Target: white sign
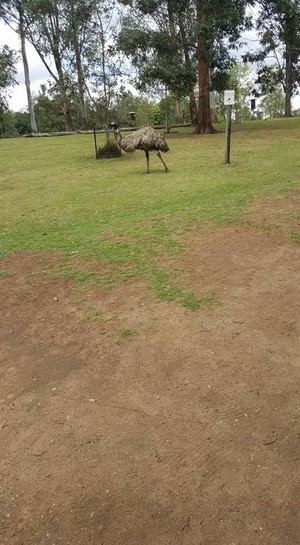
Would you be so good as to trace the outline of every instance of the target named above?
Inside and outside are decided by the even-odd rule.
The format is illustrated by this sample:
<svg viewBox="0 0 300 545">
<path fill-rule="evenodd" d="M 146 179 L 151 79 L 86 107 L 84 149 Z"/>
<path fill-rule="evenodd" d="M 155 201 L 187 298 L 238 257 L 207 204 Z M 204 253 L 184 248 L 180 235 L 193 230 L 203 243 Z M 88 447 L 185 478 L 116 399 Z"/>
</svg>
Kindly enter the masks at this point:
<svg viewBox="0 0 300 545">
<path fill-rule="evenodd" d="M 228 106 L 230 105 L 234 105 L 235 101 L 235 91 L 233 90 L 225 90 L 224 93 L 224 105 Z"/>
</svg>

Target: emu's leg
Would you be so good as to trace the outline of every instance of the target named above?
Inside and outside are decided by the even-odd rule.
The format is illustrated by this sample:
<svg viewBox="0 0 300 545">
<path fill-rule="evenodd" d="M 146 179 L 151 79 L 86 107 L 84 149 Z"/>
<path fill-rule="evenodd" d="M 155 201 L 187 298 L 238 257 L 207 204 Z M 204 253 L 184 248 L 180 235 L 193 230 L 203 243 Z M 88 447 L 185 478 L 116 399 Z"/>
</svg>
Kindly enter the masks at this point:
<svg viewBox="0 0 300 545">
<path fill-rule="evenodd" d="M 145 151 L 146 158 L 147 164 L 147 175 L 149 172 L 149 151 Z"/>
<path fill-rule="evenodd" d="M 168 172 L 169 170 L 166 164 L 161 155 L 160 151 L 157 151 L 157 155 L 163 164 L 165 168 L 165 172 Z"/>
</svg>

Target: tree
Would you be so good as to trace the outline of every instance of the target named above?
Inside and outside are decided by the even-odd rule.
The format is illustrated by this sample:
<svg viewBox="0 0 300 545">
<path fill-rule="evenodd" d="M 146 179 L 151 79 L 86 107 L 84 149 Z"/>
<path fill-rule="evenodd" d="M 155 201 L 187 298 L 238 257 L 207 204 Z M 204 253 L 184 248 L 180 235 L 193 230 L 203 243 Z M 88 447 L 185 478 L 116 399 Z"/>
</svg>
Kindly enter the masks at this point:
<svg viewBox="0 0 300 545">
<path fill-rule="evenodd" d="M 289 118 L 292 114 L 291 100 L 300 82 L 300 5 L 298 0 L 259 0 L 260 9 L 256 27 L 260 36 L 260 50 L 255 53 L 249 53 L 246 57 L 247 60 L 258 63 L 259 68 L 258 73 L 257 83 L 261 88 L 263 95 L 267 92 L 271 93 L 277 89 L 278 84 L 281 84 L 285 94 L 285 116 Z M 264 63 L 270 58 L 275 59 L 276 65 L 269 66 Z"/>
<path fill-rule="evenodd" d="M 123 25 L 119 37 L 119 44 L 124 53 L 129 56 L 137 71 L 137 77 L 135 83 L 138 89 L 144 91 L 150 88 L 156 89 L 159 95 L 166 90 L 174 97 L 178 106 L 180 99 L 190 95 L 190 104 L 191 120 L 196 123 L 197 116 L 194 89 L 196 82 L 195 48 L 191 43 L 189 20 L 191 16 L 187 9 L 187 3 L 175 0 L 167 0 L 159 2 L 136 0 L 131 1 L 123 0 L 125 4 L 130 5 L 130 15 L 123 20 Z"/>
<path fill-rule="evenodd" d="M 227 44 L 225 48 L 225 39 L 232 45 L 238 38 L 240 31 L 245 25 L 245 10 L 248 3 L 246 0 L 165 0 L 161 2 L 153 0 L 122 0 L 131 7 L 131 15 L 125 21 L 120 37 L 120 47 L 133 58 L 133 62 L 137 67 L 141 84 L 154 84 L 155 81 L 165 85 L 171 94 L 176 97 L 190 95 L 191 109 L 191 120 L 196 122 L 196 133 L 213 132 L 210 107 L 210 92 L 212 81 L 211 74 L 228 68 L 231 62 Z M 197 115 L 193 91 L 196 81 L 198 81 L 198 102 Z"/>
<path fill-rule="evenodd" d="M 226 83 L 226 87 L 235 91 L 235 103 L 233 107 L 233 111 L 235 122 L 237 123 L 251 119 L 250 98 L 252 94 L 254 81 L 255 76 L 247 64 L 236 64 L 234 63 L 228 73 L 228 78 Z M 225 107 L 222 100 L 222 112 L 225 117 L 226 114 L 226 104 Z"/>
<path fill-rule="evenodd" d="M 19 112 L 14 112 L 14 126 L 18 134 L 22 135 L 30 133 L 31 128 L 30 117 L 29 113 L 26 111 L 17 111 Z"/>
<path fill-rule="evenodd" d="M 242 29 L 247 26 L 249 22 L 246 16 L 246 9 L 247 5 L 253 3 L 245 0 L 196 0 L 196 20 L 197 42 L 198 75 L 199 89 L 199 108 L 197 130 L 198 133 L 214 132 L 212 124 L 210 106 L 210 87 L 212 82 L 210 78 L 210 72 L 228 70 L 231 64 L 230 49 L 234 47 L 238 40 Z"/>
<path fill-rule="evenodd" d="M 6 104 L 6 101 L 9 87 L 13 86 L 16 82 L 15 78 L 16 72 L 15 66 L 16 58 L 16 53 L 12 50 L 6 45 L 5 45 L 0 48 L 0 104 L 3 108 Z"/>
<path fill-rule="evenodd" d="M 16 52 L 8 47 L 9 46 L 5 45 L 0 48 L 0 114 L 1 134 L 4 135 L 4 113 L 7 108 L 7 100 L 9 96 L 9 89 L 17 83 L 15 78 L 16 72 L 15 66 L 17 59 Z"/>
<path fill-rule="evenodd" d="M 68 56 L 71 64 L 74 66 L 77 77 L 77 95 L 79 104 L 80 118 L 80 129 L 88 129 L 86 98 L 87 91 L 86 90 L 87 85 L 86 81 L 87 75 L 87 70 L 85 70 L 84 62 L 89 44 L 94 40 L 94 30 L 93 17 L 96 12 L 96 7 L 97 3 L 93 0 L 69 0 L 65 2 L 65 10 L 64 14 L 67 22 L 66 29 L 66 39 L 68 46 Z"/>
<path fill-rule="evenodd" d="M 25 84 L 27 96 L 28 109 L 30 116 L 30 132 L 37 132 L 37 129 L 32 97 L 30 79 L 29 68 L 26 50 L 26 24 L 24 16 L 24 7 L 25 3 L 24 0 L 2 0 L 0 10 L 0 17 L 20 36 L 21 52 L 24 72 Z"/>
<path fill-rule="evenodd" d="M 14 112 L 10 111 L 12 110 L 7 109 L 1 110 L 0 108 L 0 138 L 5 138 L 15 136 L 17 136 L 17 130 L 15 126 Z"/>
<path fill-rule="evenodd" d="M 114 100 L 118 94 L 118 89 L 123 71 L 124 64 L 122 56 L 116 45 L 116 37 L 118 32 L 119 22 L 119 14 L 116 0 L 90 0 L 90 2 L 81 1 L 86 6 L 85 9 L 89 7 L 88 16 L 85 20 L 85 24 L 82 24 L 82 36 L 81 63 L 85 89 L 88 100 L 96 111 L 98 121 L 103 125 L 108 125 L 109 121 L 109 112 L 113 105 Z"/>
<path fill-rule="evenodd" d="M 59 89 L 60 103 L 64 118 L 66 131 L 73 131 L 73 125 L 72 118 L 69 106 L 68 93 L 68 70 L 67 53 L 68 43 L 67 39 L 68 29 L 66 29 L 67 20 L 65 16 L 66 3 L 63 1 L 58 2 L 51 0 L 28 0 L 26 3 L 26 9 L 27 37 L 34 47 L 43 63 Z M 54 62 L 55 70 L 53 70 L 49 61 L 52 56 Z"/>
<path fill-rule="evenodd" d="M 34 104 L 38 125 L 41 132 L 50 132 L 55 131 L 63 132 L 65 129 L 65 121 L 61 105 L 60 91 L 55 83 L 50 81 L 45 84 L 41 85 L 40 89 L 34 99 Z M 72 95 L 70 91 L 68 98 L 68 105 L 71 116 L 75 126 L 78 126 L 80 122 L 78 111 L 77 95 Z M 90 114 L 89 109 L 87 114 Z"/>
<path fill-rule="evenodd" d="M 265 96 L 261 102 L 261 108 L 265 117 L 273 118 L 282 116 L 285 108 L 285 97 L 281 85 L 278 85 L 277 88 L 270 93 Z"/>
<path fill-rule="evenodd" d="M 13 86 L 17 83 L 15 78 L 16 74 L 16 70 L 15 65 L 17 61 L 17 56 L 15 51 L 11 49 L 5 44 L 4 46 L 0 47 L 0 108 L 4 108 L 7 107 L 7 100 L 9 93 L 9 88 Z"/>
</svg>

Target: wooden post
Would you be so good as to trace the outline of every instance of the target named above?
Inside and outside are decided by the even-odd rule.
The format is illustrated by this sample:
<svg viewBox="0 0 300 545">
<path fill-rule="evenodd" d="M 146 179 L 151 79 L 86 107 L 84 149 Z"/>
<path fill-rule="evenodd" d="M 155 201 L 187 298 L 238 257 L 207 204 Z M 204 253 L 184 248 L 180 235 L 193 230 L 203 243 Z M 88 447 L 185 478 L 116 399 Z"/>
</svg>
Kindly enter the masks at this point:
<svg viewBox="0 0 300 545">
<path fill-rule="evenodd" d="M 228 105 L 230 106 L 227 106 L 226 129 L 225 148 L 225 164 L 230 164 L 230 159 L 231 139 L 231 132 L 232 112 L 232 105 Z"/>
<path fill-rule="evenodd" d="M 95 158 L 98 159 L 97 141 L 96 134 L 96 129 L 95 124 L 93 128 L 94 137 L 95 153 Z"/>
</svg>

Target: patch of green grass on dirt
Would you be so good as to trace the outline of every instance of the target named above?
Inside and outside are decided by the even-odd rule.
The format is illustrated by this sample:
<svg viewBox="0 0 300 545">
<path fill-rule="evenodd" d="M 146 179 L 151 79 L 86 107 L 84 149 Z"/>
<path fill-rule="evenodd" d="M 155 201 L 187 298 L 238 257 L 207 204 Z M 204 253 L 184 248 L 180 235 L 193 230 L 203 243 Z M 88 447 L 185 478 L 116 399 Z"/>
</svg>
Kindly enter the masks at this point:
<svg viewBox="0 0 300 545">
<path fill-rule="evenodd" d="M 101 315 L 100 311 L 93 306 L 94 305 L 89 304 L 85 309 L 82 316 L 82 321 L 88 321 L 90 320 L 97 321 L 100 319 Z"/>
<path fill-rule="evenodd" d="M 95 273 L 94 272 L 90 272 L 83 270 L 73 270 L 66 267 L 64 267 L 62 271 L 57 274 L 58 277 L 63 278 L 69 278 L 73 279 L 78 287 L 86 285 L 88 283 L 97 284 L 101 283 L 101 277 Z"/>
<path fill-rule="evenodd" d="M 161 300 L 169 302 L 173 301 L 181 304 L 190 310 L 195 311 L 202 307 L 210 307 L 220 303 L 215 295 L 211 293 L 207 293 L 198 298 L 192 291 L 183 289 L 173 278 L 174 274 L 168 271 L 159 268 L 151 267 L 148 278 L 152 286 L 157 297 Z"/>
<path fill-rule="evenodd" d="M 291 232 L 293 233 L 290 233 L 290 239 L 295 243 L 300 244 L 300 233 L 295 232 Z"/>
<path fill-rule="evenodd" d="M 0 271 L 0 278 L 6 278 L 14 276 L 12 275 L 14 274 L 9 271 L 1 270 Z"/>
<path fill-rule="evenodd" d="M 130 339 L 132 337 L 137 335 L 138 334 L 136 330 L 132 329 L 128 329 L 120 328 L 118 331 L 119 337 L 116 339 L 115 344 L 118 346 L 123 346 L 124 343 L 126 339 Z"/>
<path fill-rule="evenodd" d="M 132 336 L 137 335 L 137 334 L 136 330 L 132 329 L 125 329 L 121 328 L 120 330 L 119 328 L 119 335 L 124 338 L 127 338 Z"/>
<path fill-rule="evenodd" d="M 181 300 L 182 305 L 187 308 L 193 311 L 197 311 L 201 307 L 211 308 L 216 305 L 220 305 L 221 303 L 215 294 L 210 292 L 207 293 L 201 297 L 197 297 L 191 292 L 186 292 L 183 296 Z"/>
<path fill-rule="evenodd" d="M 200 294 L 199 299 L 178 283 L 172 261 L 180 258 L 184 251 L 180 238 L 181 234 L 208 221 L 216 225 L 237 221 L 246 210 L 248 200 L 262 196 L 291 192 L 300 186 L 298 158 L 300 154 L 300 119 L 252 122 L 233 128 L 231 165 L 224 165 L 224 133 L 219 133 L 208 137 L 191 135 L 191 129 L 184 129 L 185 134 L 179 134 L 169 138 L 170 153 L 165 157 L 171 172 L 165 174 L 156 155 L 150 157 L 150 175 L 145 175 L 146 163 L 144 154 L 140 152 L 115 159 L 95 161 L 92 135 L 26 139 L 0 140 L 1 165 L 0 169 L 1 209 L 0 258 L 18 251 L 27 250 L 59 251 L 63 255 L 61 277 L 74 279 L 78 286 L 91 282 L 112 286 L 116 280 L 126 281 L 135 276 L 145 278 L 158 297 L 167 301 L 175 301 L 195 310 L 203 299 L 208 304 L 207 294 Z M 108 266 L 111 274 L 101 275 L 89 270 L 91 258 Z M 88 264 L 83 270 L 73 269 L 68 258 L 75 253 Z M 168 268 L 156 266 L 159 258 L 170 256 Z"/>
</svg>

